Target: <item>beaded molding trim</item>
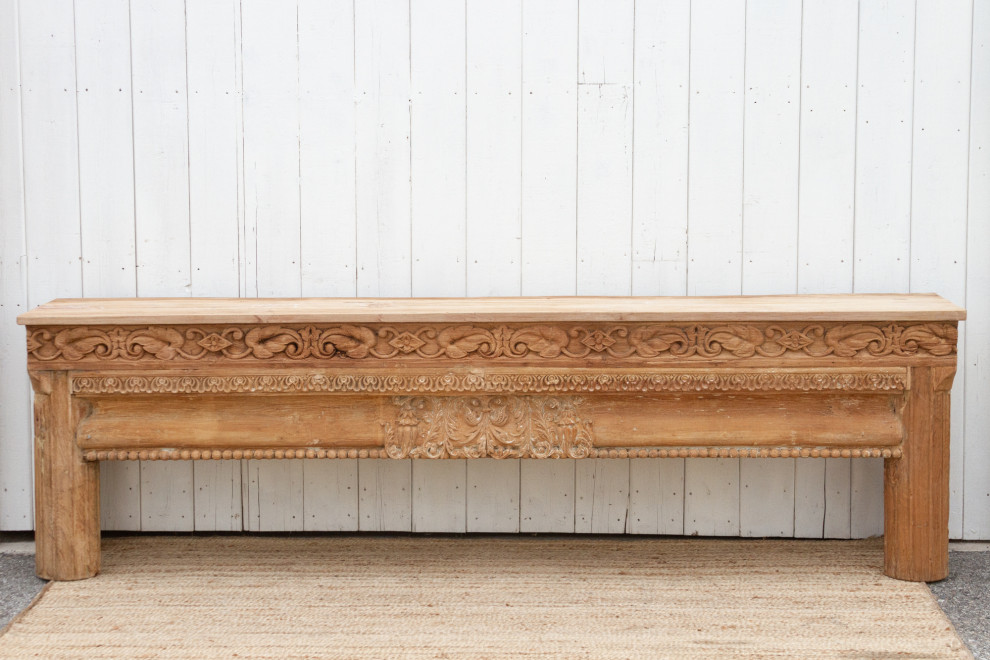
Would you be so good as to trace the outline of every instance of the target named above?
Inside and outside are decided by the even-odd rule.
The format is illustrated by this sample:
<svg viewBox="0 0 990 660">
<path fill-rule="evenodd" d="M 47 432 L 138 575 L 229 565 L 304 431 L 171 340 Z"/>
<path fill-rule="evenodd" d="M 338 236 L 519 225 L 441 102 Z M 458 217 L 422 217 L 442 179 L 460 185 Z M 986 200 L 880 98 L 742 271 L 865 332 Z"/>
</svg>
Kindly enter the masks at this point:
<svg viewBox="0 0 990 660">
<path fill-rule="evenodd" d="M 417 374 L 406 375 L 384 374 L 233 375 L 134 376 L 74 375 L 71 384 L 73 394 L 160 394 L 231 393 L 445 393 L 479 392 L 490 393 L 617 392 L 790 391 L 902 391 L 908 388 L 908 376 L 905 370 L 860 372 L 753 372 L 709 373 L 675 372 L 587 374 L 563 372 L 559 373 Z"/>
<path fill-rule="evenodd" d="M 833 458 L 901 458 L 903 453 L 902 447 L 866 447 L 844 448 L 803 447 L 669 447 L 664 448 L 592 448 L 587 455 L 592 458 Z M 209 449 L 85 450 L 82 457 L 87 461 L 142 460 L 299 459 L 388 458 L 385 448 L 289 449 L 260 448 L 256 449 Z"/>
<path fill-rule="evenodd" d="M 813 324 L 775 323 L 729 323 L 720 325 L 639 323 L 460 325 L 427 324 L 355 325 L 127 326 L 29 327 L 26 347 L 31 359 L 41 363 L 57 360 L 72 362 L 210 362 L 241 363 L 257 361 L 292 363 L 303 360 L 472 359 L 487 360 L 610 358 L 635 361 L 661 359 L 702 361 L 757 357 L 820 358 L 829 356 L 862 359 L 884 357 L 947 356 L 955 353 L 958 333 L 954 323 L 929 323 L 902 325 L 891 323 Z"/>
</svg>

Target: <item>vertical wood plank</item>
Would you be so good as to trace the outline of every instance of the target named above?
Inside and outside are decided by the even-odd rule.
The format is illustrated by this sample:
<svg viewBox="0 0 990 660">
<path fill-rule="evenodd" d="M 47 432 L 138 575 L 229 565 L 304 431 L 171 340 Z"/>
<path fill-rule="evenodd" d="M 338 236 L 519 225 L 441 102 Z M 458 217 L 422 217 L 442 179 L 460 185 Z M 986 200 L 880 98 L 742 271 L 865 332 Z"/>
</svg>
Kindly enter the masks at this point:
<svg viewBox="0 0 990 660">
<path fill-rule="evenodd" d="M 130 20 L 127 0 L 110 1 L 77 0 L 75 7 L 77 98 L 79 137 L 80 216 L 82 255 L 83 296 L 92 297 L 131 297 L 135 295 L 134 185 L 131 94 L 130 35 L 123 27 Z"/>
<path fill-rule="evenodd" d="M 797 225 L 794 220 L 798 210 L 798 183 L 802 13 L 800 4 L 782 0 L 777 2 L 746 3 L 746 53 L 745 64 L 743 228 L 742 293 L 750 294 L 794 293 L 796 289 Z M 740 529 L 742 536 L 792 536 L 794 532 L 794 484 L 796 465 L 794 459 L 740 461 Z"/>
<path fill-rule="evenodd" d="M 521 461 L 520 490 L 520 532 L 573 533 L 575 528 L 575 461 L 571 459 L 549 460 L 530 459 Z"/>
<path fill-rule="evenodd" d="M 466 11 L 466 69 L 467 75 L 466 106 L 466 294 L 472 296 L 517 296 L 521 289 L 521 171 L 522 0 L 492 3 L 482 0 L 468 0 Z"/>
<path fill-rule="evenodd" d="M 241 159 L 241 92 L 236 60 L 238 45 L 236 38 L 240 23 L 233 4 L 225 0 L 205 0 L 186 4 L 186 19 L 188 94 L 191 275 L 191 295 L 233 297 L 239 296 L 239 233 L 238 164 Z"/>
<path fill-rule="evenodd" d="M 990 1 L 976 0 L 974 4 L 970 112 L 968 235 L 966 293 L 967 321 L 965 360 L 960 363 L 965 390 L 965 442 L 963 539 L 990 539 L 990 451 L 990 443 L 985 441 L 990 434 L 990 259 L 982 258 L 990 241 Z"/>
<path fill-rule="evenodd" d="M 194 462 L 194 527 L 196 531 L 243 531 L 243 509 L 241 475 L 241 460 L 202 460 Z"/>
<path fill-rule="evenodd" d="M 635 6 L 633 84 L 632 241 L 632 272 L 631 291 L 633 295 L 683 295 L 687 293 L 687 264 L 690 40 L 691 0 L 676 0 L 662 3 L 640 3 Z M 684 527 L 684 459 L 632 459 L 630 465 L 628 532 L 646 534 L 682 534 Z"/>
<path fill-rule="evenodd" d="M 466 498 L 467 532 L 490 532 L 513 533 L 518 532 L 520 523 L 520 459 L 478 459 L 467 461 L 467 493 Z"/>
<path fill-rule="evenodd" d="M 854 262 L 853 285 L 855 292 L 906 292 L 909 288 L 910 218 L 915 17 L 914 4 L 865 3 L 860 5 L 857 103 Z M 851 462 L 850 532 L 853 538 L 881 534 L 883 512 L 882 489 L 882 465 L 880 459 L 863 459 Z"/>
<path fill-rule="evenodd" d="M 409 105 L 410 101 L 409 60 L 409 0 L 376 0 L 355 4 L 354 33 L 356 104 L 356 217 L 357 293 L 363 296 L 410 296 L 410 180 Z"/>
<path fill-rule="evenodd" d="M 170 532 L 183 531 L 192 531 L 195 525 L 194 516 L 194 495 L 192 473 L 192 465 L 186 462 L 177 469 L 158 461 L 140 461 L 140 474 L 141 530 Z"/>
<path fill-rule="evenodd" d="M 678 535 L 684 533 L 684 459 L 630 459 L 629 490 L 629 508 L 626 532 L 632 534 L 665 534 Z"/>
<path fill-rule="evenodd" d="M 522 0 L 494 3 L 476 0 L 466 2 L 466 163 L 465 196 L 466 294 L 473 296 L 517 296 L 521 289 L 521 208 Z M 520 460 L 469 460 L 466 467 L 467 532 L 519 532 Z"/>
<path fill-rule="evenodd" d="M 188 78 L 190 258 L 191 294 L 197 296 L 238 296 L 240 292 L 239 252 L 240 248 L 239 165 L 241 161 L 241 92 L 236 60 L 240 22 L 233 3 L 223 0 L 186 3 L 186 69 Z M 239 461 L 196 461 L 193 465 L 195 529 L 205 531 L 240 531 L 243 527 L 241 488 L 241 466 Z"/>
<path fill-rule="evenodd" d="M 412 532 L 423 532 L 457 533 L 466 531 L 466 460 L 449 461 L 415 460 L 412 463 Z"/>
<path fill-rule="evenodd" d="M 354 26 L 353 4 L 348 3 L 328 3 L 315 0 L 299 0 L 299 185 L 301 224 L 301 288 L 303 296 L 354 296 L 356 286 L 355 149 Z"/>
<path fill-rule="evenodd" d="M 634 6 L 631 0 L 612 1 L 608 0 L 578 0 L 578 19 L 578 84 L 629 84 L 633 77 Z"/>
<path fill-rule="evenodd" d="M 740 464 L 740 491 L 739 498 L 740 515 L 740 535 L 746 537 L 791 537 L 795 535 L 794 515 L 796 502 L 794 482 L 795 478 L 795 459 L 741 459 Z"/>
<path fill-rule="evenodd" d="M 15 323 L 16 316 L 27 310 L 27 285 L 26 272 L 21 100 L 21 86 L 18 25 L 19 24 L 17 0 L 1 0 L 0 5 L 0 131 L 0 362 L 4 367 L 0 374 L 0 530 L 28 530 L 33 528 L 32 493 L 32 449 L 31 434 L 32 416 L 24 346 L 25 330 Z"/>
<path fill-rule="evenodd" d="M 797 293 L 849 293 L 853 286 L 856 119 L 858 3 L 853 0 L 838 3 L 816 0 L 803 3 L 801 68 L 800 134 Z M 797 459 L 795 476 L 795 535 L 805 537 L 837 536 L 847 538 L 849 534 L 850 459 Z"/>
<path fill-rule="evenodd" d="M 376 459 L 358 459 L 359 509 L 359 530 L 364 531 L 412 531 L 412 466 L 410 460 Z"/>
<path fill-rule="evenodd" d="M 297 464 L 299 459 L 246 460 L 249 477 L 249 487 L 251 494 L 251 508 L 256 511 L 257 526 L 249 519 L 250 531 L 304 531 L 303 500 L 304 487 L 303 480 L 303 470 Z"/>
<path fill-rule="evenodd" d="M 703 459 L 713 463 L 712 467 L 699 464 L 701 459 L 685 459 L 685 482 L 684 533 L 690 535 L 713 536 L 727 536 L 738 535 L 740 531 L 739 516 L 740 488 L 739 477 L 739 459 Z"/>
<path fill-rule="evenodd" d="M 125 29 L 129 22 L 129 5 L 127 1 L 100 2 L 77 0 L 74 8 L 76 37 L 77 115 L 79 135 L 80 218 L 83 295 L 90 297 L 131 297 L 136 295 L 135 213 L 130 33 Z M 140 530 L 140 464 L 129 461 L 112 461 L 101 464 L 101 526 L 105 529 Z"/>
<path fill-rule="evenodd" d="M 255 254 L 256 292 L 258 296 L 298 296 L 301 292 L 299 94 L 299 29 L 298 4 L 268 0 L 244 5 L 241 13 L 244 100 L 243 105 L 243 131 L 245 214 L 254 220 L 257 244 Z M 305 460 L 252 461 L 248 468 L 253 478 L 249 486 L 261 489 L 257 497 L 249 494 L 249 501 L 258 501 L 259 529 L 263 531 L 279 530 L 284 523 L 286 530 L 303 530 L 302 490 L 304 481 Z M 279 502 L 277 494 L 289 494 Z"/>
<path fill-rule="evenodd" d="M 825 538 L 850 538 L 852 534 L 851 520 L 852 498 L 852 473 L 850 459 L 825 459 L 824 485 L 825 493 L 825 509 L 823 524 L 823 534 Z M 861 474 L 862 470 L 857 470 L 857 474 Z M 875 519 L 871 524 L 876 524 Z"/>
<path fill-rule="evenodd" d="M 412 293 L 418 296 L 464 296 L 466 283 L 465 264 L 465 130 L 465 0 L 422 1 L 412 0 L 410 4 L 410 71 L 411 85 L 410 126 Z"/>
<path fill-rule="evenodd" d="M 918 0 L 915 42 L 914 116 L 911 203 L 911 245 L 910 284 L 912 292 L 936 291 L 959 305 L 966 303 L 966 263 L 969 148 L 970 72 L 972 52 L 972 1 L 958 2 L 948 6 L 928 0 Z M 964 450 L 963 425 L 965 417 L 965 379 L 958 379 L 953 387 L 951 400 L 950 503 L 949 527 L 954 538 L 962 538 Z M 960 331 L 958 359 L 965 364 L 966 328 L 964 323 Z"/>
<path fill-rule="evenodd" d="M 574 532 L 579 533 L 608 533 L 617 534 L 625 532 L 629 508 L 629 492 L 630 480 L 628 459 L 585 459 L 576 462 L 575 494 L 575 515 Z"/>
<path fill-rule="evenodd" d="M 523 295 L 574 295 L 576 280 L 576 254 L 577 88 L 577 3 L 570 0 L 555 0 L 551 2 L 523 2 L 522 109 L 522 265 L 521 287 Z"/>
<path fill-rule="evenodd" d="M 579 85 L 578 136 L 577 270 L 577 291 L 579 295 L 628 295 L 631 290 L 632 138 L 631 84 Z"/>
<path fill-rule="evenodd" d="M 688 293 L 692 295 L 739 294 L 742 286 L 741 274 L 744 111 L 745 5 L 696 0 L 691 7 L 690 104 L 688 218 Z M 688 459 L 685 463 L 685 534 L 737 534 L 739 530 L 739 459 Z"/>
<path fill-rule="evenodd" d="M 159 2 L 136 0 L 130 4 L 132 93 L 133 101 L 135 225 L 137 272 L 136 292 L 140 296 L 189 296 L 191 284 L 189 220 L 188 111 L 186 66 L 185 9 L 182 0 Z M 192 530 L 194 525 L 194 499 L 193 466 L 188 462 L 141 462 L 142 530 L 169 531 Z"/>
<path fill-rule="evenodd" d="M 72 0 L 43 0 L 19 4 L 19 28 L 24 201 L 29 303 L 32 307 L 57 297 L 80 296 L 82 292 L 80 258 L 78 147 L 76 112 L 74 37 Z"/>
<path fill-rule="evenodd" d="M 577 175 L 577 292 L 582 295 L 627 295 L 631 289 L 631 269 L 633 82 L 633 2 L 604 2 L 600 0 L 581 0 L 579 4 Z"/>
<path fill-rule="evenodd" d="M 640 3 L 635 8 L 635 33 L 633 113 L 633 194 L 632 295 L 682 295 L 686 293 L 687 282 L 688 158 L 690 29 L 690 0 L 677 0 L 672 2 Z"/>
<path fill-rule="evenodd" d="M 304 515 L 303 526 L 306 531 L 357 531 L 359 524 L 358 469 L 357 460 L 310 460 L 305 467 L 303 488 L 304 496 Z"/>
</svg>

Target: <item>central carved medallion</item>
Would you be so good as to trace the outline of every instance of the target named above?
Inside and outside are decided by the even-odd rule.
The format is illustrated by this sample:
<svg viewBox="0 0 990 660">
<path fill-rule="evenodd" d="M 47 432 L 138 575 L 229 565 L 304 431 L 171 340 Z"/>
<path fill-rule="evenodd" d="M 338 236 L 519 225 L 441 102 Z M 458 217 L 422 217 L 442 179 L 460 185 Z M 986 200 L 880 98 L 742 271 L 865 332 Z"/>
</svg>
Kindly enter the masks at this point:
<svg viewBox="0 0 990 660">
<path fill-rule="evenodd" d="M 397 396 L 392 398 L 394 418 L 383 422 L 385 452 L 392 458 L 583 458 L 589 455 L 593 442 L 592 423 L 578 415 L 582 399 L 575 396 L 479 396 Z"/>
</svg>

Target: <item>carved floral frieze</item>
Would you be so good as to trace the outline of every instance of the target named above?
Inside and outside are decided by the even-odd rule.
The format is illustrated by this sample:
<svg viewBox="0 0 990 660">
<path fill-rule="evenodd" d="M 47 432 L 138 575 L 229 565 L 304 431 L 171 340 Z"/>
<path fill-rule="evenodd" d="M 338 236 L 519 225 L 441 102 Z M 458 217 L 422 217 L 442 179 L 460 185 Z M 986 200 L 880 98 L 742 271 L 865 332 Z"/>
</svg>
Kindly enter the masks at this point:
<svg viewBox="0 0 990 660">
<path fill-rule="evenodd" d="M 900 391 L 908 388 L 908 377 L 905 371 L 803 372 L 784 371 L 764 372 L 678 372 L 620 373 L 503 373 L 359 374 L 287 374 L 223 375 L 74 375 L 72 379 L 73 394 L 183 394 L 206 393 L 364 393 L 368 394 L 468 392 L 491 393 L 573 393 L 589 392 L 606 393 L 776 391 Z"/>
<path fill-rule="evenodd" d="M 573 396 L 520 396 L 481 395 L 477 396 L 393 396 L 393 418 L 382 422 L 385 452 L 389 458 L 582 458 L 589 456 L 593 443 L 592 423 L 580 415 L 581 398 Z"/>
<path fill-rule="evenodd" d="M 29 354 L 36 361 L 233 361 L 272 360 L 289 362 L 305 360 L 472 359 L 486 360 L 612 358 L 626 360 L 701 360 L 764 357 L 827 357 L 871 359 L 881 357 L 948 356 L 956 352 L 957 330 L 954 324 L 924 323 L 910 325 L 861 323 L 832 325 L 745 324 L 691 325 L 632 323 L 616 324 L 402 326 L 380 325 L 349 325 L 327 326 L 264 325 L 241 327 L 113 327 L 31 328 L 26 341 Z"/>
</svg>

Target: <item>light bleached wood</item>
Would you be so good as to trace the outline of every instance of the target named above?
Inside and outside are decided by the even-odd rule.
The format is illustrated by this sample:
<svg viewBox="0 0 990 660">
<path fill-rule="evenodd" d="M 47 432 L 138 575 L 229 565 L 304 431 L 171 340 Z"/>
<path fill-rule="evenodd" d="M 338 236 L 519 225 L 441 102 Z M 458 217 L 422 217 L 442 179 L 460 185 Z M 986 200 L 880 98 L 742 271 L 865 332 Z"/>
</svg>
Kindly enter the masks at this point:
<svg viewBox="0 0 990 660">
<path fill-rule="evenodd" d="M 521 469 L 519 460 L 478 459 L 467 461 L 467 491 L 466 504 L 467 532 L 487 532 L 514 533 L 519 531 L 520 521 L 520 477 Z"/>
<path fill-rule="evenodd" d="M 938 581 L 948 576 L 949 492 L 949 416 L 950 394 L 954 370 L 942 368 L 914 368 L 912 375 L 913 385 L 910 402 L 905 411 L 905 421 L 908 432 L 905 442 L 907 450 L 903 458 L 885 461 L 885 574 L 900 579 L 919 581 Z"/>
<path fill-rule="evenodd" d="M 358 462 L 354 459 L 340 461 L 308 461 L 303 466 L 303 524 L 305 531 L 357 531 L 359 526 L 359 507 Z"/>
<path fill-rule="evenodd" d="M 575 462 L 571 460 L 549 461 L 523 460 L 521 464 L 520 493 L 520 531 L 525 533 L 534 532 L 557 533 L 573 533 L 575 529 Z"/>
<path fill-rule="evenodd" d="M 412 531 L 412 468 L 410 460 L 359 459 L 358 464 L 359 498 L 359 530 L 364 531 Z"/>
<path fill-rule="evenodd" d="M 626 532 L 633 534 L 665 534 L 678 535 L 683 533 L 684 527 L 683 492 L 684 470 L 684 459 L 670 458 L 661 460 L 636 458 L 629 461 L 629 507 Z"/>
<path fill-rule="evenodd" d="M 459 533 L 466 531 L 466 499 L 467 495 L 466 466 L 464 462 L 434 461 L 412 461 L 412 531 Z"/>
<path fill-rule="evenodd" d="M 73 442 L 73 434 L 79 415 L 83 412 L 70 395 L 68 373 L 42 372 L 34 375 L 35 403 L 35 456 L 36 572 L 41 578 L 53 580 L 72 580 L 91 577 L 100 571 L 99 468 L 97 464 L 84 462 L 80 452 Z"/>
<path fill-rule="evenodd" d="M 398 435 L 402 421 L 414 420 L 422 429 L 433 428 L 428 440 L 451 438 L 458 442 L 501 414 L 521 414 L 500 395 L 446 395 L 388 399 L 381 396 L 244 395 L 223 397 L 185 396 L 169 400 L 160 396 L 107 396 L 88 399 L 93 410 L 80 425 L 78 446 L 88 450 L 176 448 L 223 449 L 321 447 L 390 449 L 405 442 Z M 589 448 L 691 446 L 768 446 L 893 447 L 900 443 L 904 429 L 893 410 L 902 395 L 854 394 L 819 394 L 811 398 L 804 393 L 742 395 L 717 393 L 705 395 L 618 395 L 579 397 L 568 395 L 523 397 L 532 404 L 526 415 L 546 404 L 570 406 L 577 424 L 587 425 Z M 512 434 L 525 452 L 539 433 L 532 431 L 530 435 Z M 420 401 L 429 407 L 429 414 L 417 412 Z M 555 417 L 548 412 L 543 420 L 552 423 Z"/>
<path fill-rule="evenodd" d="M 575 462 L 575 512 L 574 533 L 625 533 L 629 507 L 629 460 L 590 459 Z"/>
<path fill-rule="evenodd" d="M 637 297 L 565 297 L 368 299 L 362 298 L 304 299 L 266 299 L 261 302 L 251 299 L 68 299 L 49 302 L 17 317 L 19 323 L 29 325 L 52 325 L 180 323 L 271 323 L 382 322 L 389 323 L 446 321 L 455 322 L 609 321 L 698 322 L 727 321 L 818 321 L 961 320 L 965 310 L 934 294 L 860 295 L 825 294 L 793 296 Z"/>
</svg>

